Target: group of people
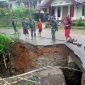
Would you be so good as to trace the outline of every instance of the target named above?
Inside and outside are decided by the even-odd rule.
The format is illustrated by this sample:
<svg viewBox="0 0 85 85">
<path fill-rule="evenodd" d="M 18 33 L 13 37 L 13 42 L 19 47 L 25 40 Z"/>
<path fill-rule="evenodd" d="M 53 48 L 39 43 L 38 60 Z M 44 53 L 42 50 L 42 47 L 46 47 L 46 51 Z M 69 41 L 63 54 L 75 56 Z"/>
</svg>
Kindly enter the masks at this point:
<svg viewBox="0 0 85 85">
<path fill-rule="evenodd" d="M 63 19 L 65 20 L 62 20 L 62 24 L 64 24 L 65 35 L 66 39 L 67 43 L 68 42 L 75 40 L 70 37 L 70 33 L 72 22 L 71 18 L 68 14 L 68 16 Z M 58 20 L 56 20 L 55 16 L 51 16 L 49 22 L 50 20 L 51 27 L 52 39 L 54 42 L 55 40 L 55 32 L 58 31 L 58 22 L 59 24 Z"/>
<path fill-rule="evenodd" d="M 29 31 L 28 31 L 29 29 L 31 33 L 31 37 L 32 41 L 34 39 L 36 39 L 36 26 L 35 22 L 33 18 L 29 18 L 29 20 L 28 20 L 25 18 L 23 18 L 22 22 L 23 32 L 24 36 L 25 34 L 26 39 L 29 38 Z M 14 18 L 12 22 L 12 25 L 14 29 L 15 33 L 18 32 L 17 27 L 16 29 L 17 23 L 17 22 L 15 18 Z M 40 18 L 38 24 L 39 36 L 41 36 L 42 28 L 42 23 Z"/>
<path fill-rule="evenodd" d="M 71 18 L 68 14 L 67 18 L 66 16 L 64 20 L 62 20 L 62 22 L 64 25 L 65 33 L 66 41 L 68 42 L 72 41 L 71 36 L 70 38 L 70 33 L 72 22 Z M 55 16 L 51 16 L 50 15 L 49 20 L 51 27 L 52 40 L 55 41 L 56 40 L 55 35 L 56 31 L 58 31 L 58 25 L 59 21 L 57 20 L 56 20 Z"/>
<path fill-rule="evenodd" d="M 29 38 L 29 34 L 28 29 L 30 29 L 31 35 L 31 39 L 36 39 L 36 26 L 35 22 L 33 18 L 29 18 L 29 22 L 27 19 L 23 18 L 22 22 L 23 32 L 24 36 L 25 34 L 26 39 Z M 72 22 L 70 17 L 68 15 L 63 21 L 64 25 L 65 33 L 66 40 L 67 42 L 71 40 L 70 34 L 71 26 Z M 56 31 L 58 31 L 58 20 L 56 20 L 55 16 L 51 16 L 49 19 L 49 22 L 51 26 L 52 42 L 53 41 L 55 41 L 56 40 L 55 35 Z M 38 21 L 37 27 L 39 31 L 39 36 L 41 36 L 42 28 L 42 23 L 40 17 L 39 19 L 39 23 Z M 16 27 L 17 22 L 15 18 L 14 18 L 12 22 L 13 27 L 15 32 L 17 32 L 18 31 Z"/>
</svg>

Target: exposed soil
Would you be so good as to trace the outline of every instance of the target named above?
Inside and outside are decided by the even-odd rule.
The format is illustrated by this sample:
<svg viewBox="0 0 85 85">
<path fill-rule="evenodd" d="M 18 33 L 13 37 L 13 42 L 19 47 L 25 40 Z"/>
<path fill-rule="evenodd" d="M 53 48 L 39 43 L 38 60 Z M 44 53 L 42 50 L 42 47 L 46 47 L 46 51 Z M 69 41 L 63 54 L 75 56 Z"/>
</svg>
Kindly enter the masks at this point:
<svg viewBox="0 0 85 85">
<path fill-rule="evenodd" d="M 62 71 L 65 79 L 66 85 L 81 85 L 81 81 L 82 73 L 79 68 L 77 70 L 73 69 L 74 68 L 76 68 L 77 67 L 75 63 L 76 62 L 72 62 L 71 64 L 69 63 L 68 65 L 68 62 L 69 56 L 73 56 L 71 55 L 72 51 L 64 45 L 58 45 L 42 46 L 36 46 L 26 43 L 22 43 L 18 42 L 13 49 L 12 54 L 12 63 L 13 67 L 12 71 L 13 75 L 18 75 L 32 70 L 43 67 L 50 66 L 54 67 L 55 66 L 61 66 L 60 68 Z M 0 67 L 0 70 L 3 72 L 0 72 L 0 76 L 5 77 L 7 77 L 9 74 L 9 70 L 3 68 L 4 66 L 4 65 Z M 28 84 L 28 81 L 27 81 L 21 80 L 23 81 L 16 82 L 19 83 L 20 85 L 24 84 Z M 53 78 L 51 77 L 46 78 L 45 80 L 51 78 L 52 81 L 51 82 L 57 78 L 59 77 L 57 76 L 53 76 Z M 32 78 L 34 78 L 30 80 L 32 80 L 35 78 L 32 74 Z M 54 83 L 50 85 L 52 85 L 56 85 L 56 81 L 55 84 Z M 72 68 L 68 68 L 68 66 L 71 67 L 72 67 Z M 14 84 L 12 85 L 16 85 L 18 84 Z M 58 72 L 58 70 L 55 71 Z M 49 85 L 51 84 L 49 82 Z M 35 73 L 34 74 L 35 76 Z M 61 81 L 62 83 L 62 80 Z"/>
<path fill-rule="evenodd" d="M 18 74 L 26 72 L 34 69 L 46 66 L 67 66 L 67 64 L 69 52 L 68 48 L 64 45 L 59 45 L 55 46 L 57 45 L 42 47 L 40 48 L 36 47 L 34 48 L 38 48 L 33 50 L 31 45 L 27 46 L 28 45 L 24 45 L 20 43 L 17 43 L 13 51 L 13 66 L 15 69 L 15 74 Z"/>
</svg>

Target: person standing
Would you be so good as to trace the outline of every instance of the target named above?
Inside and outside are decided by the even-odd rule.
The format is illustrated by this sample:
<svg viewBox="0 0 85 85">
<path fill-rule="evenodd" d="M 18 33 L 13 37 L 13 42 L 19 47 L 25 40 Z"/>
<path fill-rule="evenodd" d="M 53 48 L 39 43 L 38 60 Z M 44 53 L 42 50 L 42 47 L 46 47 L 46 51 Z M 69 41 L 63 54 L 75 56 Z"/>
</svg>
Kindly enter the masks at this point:
<svg viewBox="0 0 85 85">
<path fill-rule="evenodd" d="M 25 34 L 26 40 L 29 36 L 28 29 L 28 22 L 24 17 L 22 22 L 23 32 L 24 36 Z"/>
<path fill-rule="evenodd" d="M 42 27 L 42 23 L 40 18 L 38 24 L 39 35 L 41 38 Z"/>
<path fill-rule="evenodd" d="M 35 23 L 34 19 L 30 18 L 29 21 L 29 25 L 31 32 L 31 39 L 33 39 L 31 40 L 36 39 L 36 32 Z"/>
<path fill-rule="evenodd" d="M 66 41 L 69 41 L 70 39 L 70 34 L 71 26 L 72 22 L 70 16 L 67 16 L 64 21 L 65 28 L 64 26 L 65 30 L 65 33 Z"/>
<path fill-rule="evenodd" d="M 15 33 L 18 32 L 17 27 L 17 21 L 15 17 L 12 21 L 12 25 Z"/>
<path fill-rule="evenodd" d="M 55 37 L 55 32 L 58 31 L 58 24 L 54 16 L 51 16 L 51 22 L 50 20 L 51 28 L 52 39 L 54 42 L 56 38 Z"/>
</svg>

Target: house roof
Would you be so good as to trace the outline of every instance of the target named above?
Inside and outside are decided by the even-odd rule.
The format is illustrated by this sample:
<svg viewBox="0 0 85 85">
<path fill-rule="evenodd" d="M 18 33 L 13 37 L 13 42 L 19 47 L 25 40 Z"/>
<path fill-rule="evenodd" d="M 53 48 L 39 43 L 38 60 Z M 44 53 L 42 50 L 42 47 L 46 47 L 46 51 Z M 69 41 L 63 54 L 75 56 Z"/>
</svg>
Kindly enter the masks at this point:
<svg viewBox="0 0 85 85">
<path fill-rule="evenodd" d="M 54 0 L 42 0 L 42 3 L 36 8 L 40 10 L 42 8 L 46 8 L 50 6 Z M 77 3 L 84 4 L 85 2 L 85 0 L 71 0 L 72 3 L 77 4 Z"/>
<path fill-rule="evenodd" d="M 49 7 L 51 4 L 53 0 L 43 0 L 42 4 L 41 2 L 41 7 Z"/>
<path fill-rule="evenodd" d="M 40 9 L 49 7 L 51 4 L 53 0 L 43 0 L 40 5 L 37 6 L 36 10 L 40 10 Z"/>
<path fill-rule="evenodd" d="M 85 3 L 85 0 L 75 0 L 76 2 L 81 3 Z"/>
</svg>

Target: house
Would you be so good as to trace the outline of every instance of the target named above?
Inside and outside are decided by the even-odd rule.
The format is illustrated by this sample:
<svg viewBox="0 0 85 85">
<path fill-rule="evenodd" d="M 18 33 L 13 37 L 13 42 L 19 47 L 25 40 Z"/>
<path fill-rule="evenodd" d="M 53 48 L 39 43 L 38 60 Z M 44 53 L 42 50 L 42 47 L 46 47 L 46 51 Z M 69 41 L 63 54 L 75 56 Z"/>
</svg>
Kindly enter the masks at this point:
<svg viewBox="0 0 85 85">
<path fill-rule="evenodd" d="M 13 10 L 11 9 L 15 6 L 16 0 L 10 0 L 8 1 L 9 3 L 9 10 Z"/>
<path fill-rule="evenodd" d="M 0 0 L 0 6 L 1 8 L 5 8 L 10 10 L 15 2 L 17 1 L 15 0 Z"/>
<path fill-rule="evenodd" d="M 8 1 L 4 0 L 0 0 L 0 8 L 8 8 Z"/>
<path fill-rule="evenodd" d="M 43 0 L 43 4 L 42 2 L 40 8 L 41 6 L 41 9 L 45 10 L 51 15 L 55 15 L 57 19 L 58 17 L 60 20 L 68 15 L 70 15 L 71 16 L 73 20 L 80 19 L 80 18 L 85 19 L 85 0 L 46 0 L 48 1 L 44 0 Z"/>
</svg>

